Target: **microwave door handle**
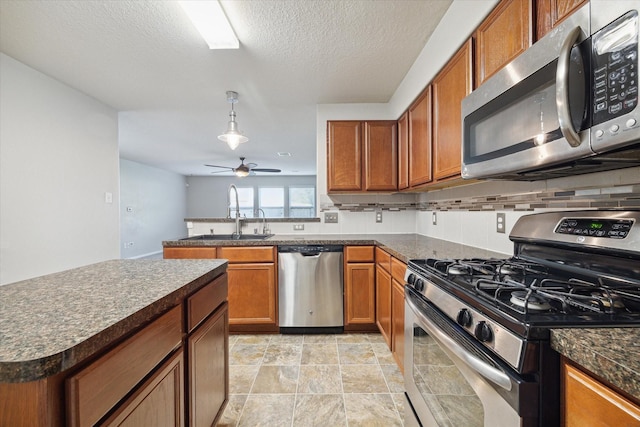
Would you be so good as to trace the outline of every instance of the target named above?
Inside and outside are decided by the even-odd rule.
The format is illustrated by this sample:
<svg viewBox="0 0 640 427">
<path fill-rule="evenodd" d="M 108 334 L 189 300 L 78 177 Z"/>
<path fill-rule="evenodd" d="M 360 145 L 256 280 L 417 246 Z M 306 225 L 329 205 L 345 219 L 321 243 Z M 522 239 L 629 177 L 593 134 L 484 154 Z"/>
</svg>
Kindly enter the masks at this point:
<svg viewBox="0 0 640 427">
<path fill-rule="evenodd" d="M 573 147 L 578 147 L 581 143 L 580 136 L 573 127 L 570 113 L 569 102 L 569 89 L 568 80 L 571 50 L 573 46 L 577 41 L 581 33 L 580 27 L 576 27 L 569 33 L 562 46 L 560 51 L 556 73 L 556 104 L 560 129 L 567 142 Z"/>
<path fill-rule="evenodd" d="M 489 365 L 471 354 L 441 330 L 433 321 L 423 314 L 411 299 L 412 295 L 406 295 L 405 300 L 414 314 L 421 322 L 423 327 L 444 346 L 462 360 L 468 366 L 480 375 L 485 378 L 509 392 L 512 388 L 512 384 L 510 378 L 503 372 Z"/>
</svg>

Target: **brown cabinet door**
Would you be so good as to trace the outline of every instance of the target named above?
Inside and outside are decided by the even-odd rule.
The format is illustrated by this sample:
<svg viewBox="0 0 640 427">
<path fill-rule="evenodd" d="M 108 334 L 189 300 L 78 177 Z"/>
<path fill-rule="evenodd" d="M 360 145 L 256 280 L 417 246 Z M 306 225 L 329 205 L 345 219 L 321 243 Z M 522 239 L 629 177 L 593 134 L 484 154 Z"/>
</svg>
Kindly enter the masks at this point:
<svg viewBox="0 0 640 427">
<path fill-rule="evenodd" d="M 106 426 L 131 427 L 145 426 L 170 427 L 184 427 L 184 412 L 183 408 L 184 396 L 183 376 L 184 368 L 182 349 L 180 350 L 151 376 L 130 398 L 125 401 L 107 421 L 102 425 Z"/>
<path fill-rule="evenodd" d="M 580 370 L 563 360 L 561 365 L 562 389 L 561 420 L 564 427 L 602 426 L 640 426 L 640 407 Z"/>
<path fill-rule="evenodd" d="M 375 264 L 371 263 L 347 263 L 345 270 L 345 330 L 350 326 L 375 325 Z"/>
<path fill-rule="evenodd" d="M 404 285 L 392 277 L 392 333 L 392 352 L 397 363 L 401 371 L 403 372 L 404 362 Z"/>
<path fill-rule="evenodd" d="M 277 325 L 276 309 L 277 301 L 277 292 L 274 263 L 255 263 L 239 264 L 230 263 L 227 270 L 228 278 L 228 285 L 229 321 L 230 325 Z"/>
<path fill-rule="evenodd" d="M 392 337 L 391 314 L 391 276 L 379 263 L 376 268 L 376 322 L 382 335 L 391 350 L 392 345 L 391 341 Z"/>
<path fill-rule="evenodd" d="M 367 191 L 396 191 L 398 187 L 397 182 L 397 167 L 398 163 L 397 158 L 397 125 L 396 121 L 372 121 L 364 123 L 365 143 L 365 168 L 365 182 L 364 189 Z"/>
<path fill-rule="evenodd" d="M 362 191 L 362 123 L 359 121 L 328 121 L 327 126 L 327 188 L 329 192 Z"/>
<path fill-rule="evenodd" d="M 434 176 L 438 180 L 459 176 L 461 167 L 461 146 L 462 142 L 461 125 L 461 101 L 472 91 L 472 41 L 468 40 L 433 81 L 434 125 Z"/>
<path fill-rule="evenodd" d="M 538 40 L 545 35 L 559 23 L 574 12 L 577 9 L 588 2 L 588 0 L 536 0 L 536 40 Z"/>
<path fill-rule="evenodd" d="M 478 28 L 475 33 L 477 57 L 476 64 L 476 82 L 478 86 L 514 59 L 531 45 L 532 41 L 533 0 L 502 0 Z"/>
<path fill-rule="evenodd" d="M 164 259 L 213 259 L 217 258 L 216 247 L 165 247 L 163 250 L 163 255 Z"/>
<path fill-rule="evenodd" d="M 409 187 L 409 136 L 408 113 L 404 113 L 397 123 L 398 137 L 398 189 L 401 190 Z"/>
<path fill-rule="evenodd" d="M 432 154 L 431 150 L 432 144 L 432 95 L 431 86 L 429 86 L 412 105 L 408 110 L 409 142 L 409 185 L 413 187 L 430 182 L 432 179 Z"/>
<path fill-rule="evenodd" d="M 228 305 L 225 303 L 190 336 L 188 340 L 189 413 L 189 426 L 194 427 L 211 427 L 218 420 L 229 397 L 228 344 Z"/>
</svg>

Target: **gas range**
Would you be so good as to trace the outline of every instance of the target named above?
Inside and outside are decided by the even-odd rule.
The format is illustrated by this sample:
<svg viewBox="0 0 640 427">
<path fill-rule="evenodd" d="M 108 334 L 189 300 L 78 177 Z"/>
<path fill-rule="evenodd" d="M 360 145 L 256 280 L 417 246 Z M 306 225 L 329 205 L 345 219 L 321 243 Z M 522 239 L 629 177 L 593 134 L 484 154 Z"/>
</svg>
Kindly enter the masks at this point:
<svg viewBox="0 0 640 427">
<path fill-rule="evenodd" d="M 408 291 L 427 300 L 472 337 L 480 345 L 497 355 L 520 373 L 536 372 L 538 363 L 529 348 L 549 340 L 550 328 L 582 327 L 640 326 L 640 211 L 581 211 L 577 212 L 551 212 L 521 217 L 509 237 L 514 243 L 514 256 L 507 259 L 421 259 L 409 261 L 405 277 Z"/>
</svg>

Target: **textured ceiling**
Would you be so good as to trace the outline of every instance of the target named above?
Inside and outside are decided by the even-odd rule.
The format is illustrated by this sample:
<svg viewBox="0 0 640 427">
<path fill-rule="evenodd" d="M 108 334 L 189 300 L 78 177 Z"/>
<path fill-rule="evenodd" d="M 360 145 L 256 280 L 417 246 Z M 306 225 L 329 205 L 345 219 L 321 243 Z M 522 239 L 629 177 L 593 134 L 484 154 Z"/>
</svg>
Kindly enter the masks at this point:
<svg viewBox="0 0 640 427">
<path fill-rule="evenodd" d="M 385 1 L 381 0 L 294 0 L 221 1 L 240 42 L 239 50 L 209 50 L 178 4 L 172 1 L 121 0 L 117 1 L 0 0 L 0 51 L 99 100 L 119 111 L 121 157 L 187 175 L 208 175 L 211 171 L 203 163 L 238 165 L 240 154 L 264 168 L 282 168 L 284 174 L 315 174 L 316 103 L 375 103 L 389 101 L 452 0 Z M 235 105 L 239 127 L 250 140 L 233 152 L 216 139 L 226 128 L 230 106 L 225 99 L 227 89 L 239 92 L 239 103 Z M 276 152 L 292 153 L 290 158 L 278 157 Z"/>
</svg>

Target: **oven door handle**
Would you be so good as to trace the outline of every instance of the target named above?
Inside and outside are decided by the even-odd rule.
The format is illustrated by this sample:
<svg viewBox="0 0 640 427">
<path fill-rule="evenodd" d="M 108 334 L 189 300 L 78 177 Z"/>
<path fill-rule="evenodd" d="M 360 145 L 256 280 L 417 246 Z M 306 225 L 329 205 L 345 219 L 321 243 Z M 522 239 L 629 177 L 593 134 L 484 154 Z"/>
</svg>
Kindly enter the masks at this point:
<svg viewBox="0 0 640 427">
<path fill-rule="evenodd" d="M 407 294 L 405 300 L 413 312 L 420 320 L 427 331 L 429 333 L 436 338 L 449 350 L 480 375 L 490 381 L 504 389 L 510 391 L 512 387 L 511 379 L 502 371 L 491 366 L 474 356 L 470 354 L 454 340 L 441 331 L 436 324 L 423 314 L 411 299 L 411 295 Z"/>
<path fill-rule="evenodd" d="M 578 39 L 581 33 L 580 27 L 575 27 L 567 36 L 560 50 L 556 72 L 556 105 L 559 125 L 561 132 L 571 147 L 578 147 L 581 143 L 580 136 L 573 127 L 570 110 L 569 101 L 569 84 L 568 80 L 569 74 L 571 49 Z"/>
</svg>

